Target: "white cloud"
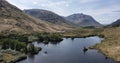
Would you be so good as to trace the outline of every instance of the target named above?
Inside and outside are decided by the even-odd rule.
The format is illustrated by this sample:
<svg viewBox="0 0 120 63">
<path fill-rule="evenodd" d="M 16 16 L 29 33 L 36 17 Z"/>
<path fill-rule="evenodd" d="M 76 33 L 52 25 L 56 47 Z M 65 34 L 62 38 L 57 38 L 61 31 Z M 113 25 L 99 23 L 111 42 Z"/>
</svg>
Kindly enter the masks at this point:
<svg viewBox="0 0 120 63">
<path fill-rule="evenodd" d="M 98 21 L 102 23 L 110 23 L 116 19 L 120 18 L 119 15 L 120 17 L 120 13 L 116 13 L 112 11 L 116 11 L 120 10 L 120 6 L 119 8 L 120 4 L 118 3 L 117 2 L 117 1 L 119 2 L 119 0 L 108 0 L 109 1 L 101 0 L 8 0 L 9 2 L 15 5 L 21 9 L 29 9 L 33 8 L 44 9 L 52 11 L 60 15 L 66 16 L 70 14 L 77 13 L 84 13 L 92 16 Z"/>
<path fill-rule="evenodd" d="M 82 3 L 85 3 L 96 2 L 100 0 L 78 0 Z"/>
<path fill-rule="evenodd" d="M 119 19 L 120 19 L 120 13 L 118 12 L 114 12 L 112 11 L 116 11 L 120 10 L 120 8 L 118 4 L 114 4 L 110 5 L 101 7 L 94 7 L 90 8 L 88 7 L 90 6 L 86 7 L 85 6 L 77 9 L 76 13 L 82 13 L 90 15 L 94 18 L 99 22 L 103 24 L 107 24 L 111 23 L 116 20 Z M 75 10 L 74 11 L 75 13 Z"/>
<path fill-rule="evenodd" d="M 111 23 L 116 20 L 120 18 L 120 16 L 119 18 L 120 13 L 116 13 L 112 11 L 120 10 L 119 6 L 117 5 L 112 5 L 108 7 L 102 7 L 99 9 L 94 9 L 84 10 L 80 11 L 82 12 L 89 15 L 93 16 L 95 19 L 101 23 L 108 23 L 106 24 Z M 78 12 L 79 12 L 79 11 L 78 10 Z"/>
<path fill-rule="evenodd" d="M 61 15 L 68 15 L 68 11 L 67 13 L 66 8 L 70 6 L 70 4 L 69 6 L 70 0 L 64 0 L 58 1 L 50 0 L 52 1 L 48 0 L 28 0 L 30 1 L 26 0 L 8 0 L 9 2 L 15 5 L 21 9 L 24 10 L 22 9 L 27 9 L 36 8 L 49 10 Z"/>
<path fill-rule="evenodd" d="M 59 6 L 57 7 L 64 6 L 69 6 L 68 2 L 66 1 L 64 1 L 54 2 L 49 1 L 45 3 L 41 3 L 40 5 L 46 7 L 52 7 L 50 8 L 57 6 L 55 7 Z"/>
<path fill-rule="evenodd" d="M 33 2 L 33 4 L 39 4 L 37 2 Z"/>
<path fill-rule="evenodd" d="M 69 3 L 71 2 L 65 1 L 54 2 L 54 3 L 50 1 L 45 2 L 47 3 L 42 3 L 38 5 L 45 8 L 48 8 L 46 9 L 50 10 L 60 15 L 66 15 L 67 14 L 66 9 L 68 6 L 69 8 Z"/>
</svg>

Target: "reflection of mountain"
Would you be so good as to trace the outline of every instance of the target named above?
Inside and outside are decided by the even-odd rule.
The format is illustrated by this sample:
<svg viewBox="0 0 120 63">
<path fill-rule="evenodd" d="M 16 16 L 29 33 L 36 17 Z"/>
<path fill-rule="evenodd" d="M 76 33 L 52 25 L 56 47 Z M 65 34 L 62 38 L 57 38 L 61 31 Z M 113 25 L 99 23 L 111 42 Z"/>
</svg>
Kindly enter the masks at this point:
<svg viewBox="0 0 120 63">
<path fill-rule="evenodd" d="M 71 15 L 67 17 L 65 17 L 66 19 L 67 20 L 72 22 L 80 26 L 86 27 L 87 26 L 96 26 L 94 27 L 98 26 L 96 27 L 103 26 L 101 24 L 97 22 L 94 18 L 88 15 L 82 14 L 75 14 Z"/>
</svg>

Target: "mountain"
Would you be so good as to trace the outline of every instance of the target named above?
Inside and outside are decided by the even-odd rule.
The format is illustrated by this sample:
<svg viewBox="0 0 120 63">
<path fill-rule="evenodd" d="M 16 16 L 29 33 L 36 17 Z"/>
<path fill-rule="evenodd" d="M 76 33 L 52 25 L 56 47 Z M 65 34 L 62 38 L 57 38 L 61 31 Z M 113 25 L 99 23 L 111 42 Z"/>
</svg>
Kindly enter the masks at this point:
<svg viewBox="0 0 120 63">
<path fill-rule="evenodd" d="M 71 28 L 63 26 L 56 25 L 51 23 L 47 22 L 44 21 L 33 17 L 25 13 L 21 10 L 15 6 L 9 3 L 5 0 L 0 0 L 0 33 L 7 33 L 5 34 L 10 33 L 29 33 L 42 32 L 44 31 L 49 32 L 53 32 L 60 31 L 66 29 L 64 30 L 68 29 L 72 29 Z"/>
<path fill-rule="evenodd" d="M 115 26 L 120 26 L 120 19 L 118 19 L 118 20 L 109 25 L 110 26 L 117 27 Z"/>
<path fill-rule="evenodd" d="M 65 19 L 57 14 L 53 12 L 47 10 L 37 9 L 27 9 L 23 11 L 26 12 L 24 13 L 30 14 L 30 15 L 45 21 L 55 24 L 65 26 L 69 26 L 74 24 L 70 22 Z"/>
<path fill-rule="evenodd" d="M 102 26 L 101 24 L 97 22 L 94 18 L 88 15 L 82 14 L 78 14 L 80 13 L 76 14 L 73 14 L 69 16 L 65 17 L 65 19 L 74 23 L 80 26 L 84 27 L 89 26 L 93 26 L 97 27 Z"/>
</svg>

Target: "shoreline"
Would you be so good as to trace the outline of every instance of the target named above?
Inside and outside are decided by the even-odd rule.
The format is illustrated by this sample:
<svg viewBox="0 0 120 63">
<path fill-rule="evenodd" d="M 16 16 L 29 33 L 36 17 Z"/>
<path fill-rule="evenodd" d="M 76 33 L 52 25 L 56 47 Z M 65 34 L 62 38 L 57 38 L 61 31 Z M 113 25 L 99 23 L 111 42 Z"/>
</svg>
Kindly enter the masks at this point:
<svg viewBox="0 0 120 63">
<path fill-rule="evenodd" d="M 20 52 L 8 49 L 6 50 L 2 50 L 0 51 L 1 55 L 1 63 L 14 63 L 22 60 L 27 58 L 26 54 L 20 53 Z"/>
<path fill-rule="evenodd" d="M 119 43 L 120 40 L 119 35 L 120 37 L 120 33 L 117 32 L 120 32 L 120 27 L 117 28 L 109 28 L 105 29 L 101 32 L 98 32 L 98 34 L 90 33 L 86 35 L 82 34 L 80 36 L 75 34 L 64 36 L 68 38 L 68 37 L 71 38 L 77 38 L 75 37 L 80 38 L 84 38 L 92 36 L 98 36 L 102 38 L 104 38 L 106 39 L 102 41 L 102 42 L 90 47 L 90 48 L 98 50 L 107 57 L 112 59 L 117 62 L 120 63 L 120 52 L 119 54 L 120 50 L 120 45 L 119 47 L 120 41 Z M 115 40 L 116 43 L 114 43 Z"/>
<path fill-rule="evenodd" d="M 98 36 L 102 38 L 105 38 L 105 40 L 104 40 L 100 43 L 93 46 L 91 46 L 91 48 L 96 49 L 100 51 L 102 53 L 107 57 L 112 59 L 117 62 L 118 61 L 120 63 L 119 60 L 120 62 L 120 52 L 119 54 L 120 50 L 120 45 L 119 47 L 120 43 L 119 40 L 120 42 L 120 33 L 117 32 L 120 32 L 120 27 L 116 27 L 118 28 L 108 28 L 104 29 L 101 31 L 93 32 L 96 30 L 89 30 L 91 29 L 87 30 L 83 30 L 85 31 L 82 33 L 81 33 L 78 31 L 75 32 L 73 31 L 67 33 L 61 34 L 63 37 L 68 38 L 84 38 L 92 36 Z"/>
<path fill-rule="evenodd" d="M 120 33 L 117 32 L 120 32 L 120 27 L 116 27 L 118 28 L 108 28 L 104 30 L 101 34 L 103 34 L 105 36 L 105 40 L 104 40 L 100 43 L 95 45 L 94 47 L 93 45 L 93 48 L 98 50 L 103 53 L 103 54 L 109 58 L 110 58 L 119 63 L 120 63 L 120 52 L 119 54 L 120 50 L 120 41 L 119 43 L 120 39 Z"/>
</svg>

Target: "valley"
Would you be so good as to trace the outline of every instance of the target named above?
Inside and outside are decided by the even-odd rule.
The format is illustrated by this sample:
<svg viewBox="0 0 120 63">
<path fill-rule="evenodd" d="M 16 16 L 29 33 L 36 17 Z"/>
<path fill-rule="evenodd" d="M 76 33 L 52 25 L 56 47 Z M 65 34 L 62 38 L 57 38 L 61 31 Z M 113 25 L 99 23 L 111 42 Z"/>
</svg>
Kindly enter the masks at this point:
<svg viewBox="0 0 120 63">
<path fill-rule="evenodd" d="M 77 13 L 71 14 L 67 16 L 62 16 L 52 11 L 41 9 L 28 9 L 22 10 L 10 3 L 6 0 L 0 0 L 0 63 L 39 63 L 39 59 L 41 62 L 48 63 L 80 63 L 78 62 L 87 63 L 87 61 L 88 61 L 92 63 L 120 63 L 120 37 L 120 19 L 117 19 L 112 23 L 105 26 L 100 23 L 96 20 L 93 16 L 82 13 Z M 61 55 L 65 56 L 63 57 L 59 56 Z M 72 61 L 76 59 L 76 62 Z M 37 61 L 32 61 L 35 59 Z M 93 58 L 90 57 L 94 56 L 93 57 Z M 81 61 L 78 60 L 81 59 Z M 97 58 L 96 60 L 94 59 Z"/>
</svg>

